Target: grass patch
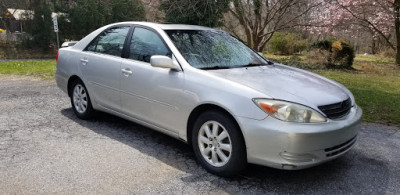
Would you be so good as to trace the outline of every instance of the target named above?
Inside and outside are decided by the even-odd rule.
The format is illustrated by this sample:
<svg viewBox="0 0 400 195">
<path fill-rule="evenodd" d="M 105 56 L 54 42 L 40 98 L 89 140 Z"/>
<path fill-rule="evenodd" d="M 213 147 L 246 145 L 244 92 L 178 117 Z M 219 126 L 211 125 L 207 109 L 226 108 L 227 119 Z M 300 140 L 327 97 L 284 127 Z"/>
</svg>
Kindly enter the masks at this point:
<svg viewBox="0 0 400 195">
<path fill-rule="evenodd" d="M 265 54 L 263 55 L 269 59 L 275 59 L 279 60 L 287 58 L 293 58 L 293 56 L 295 56 L 299 58 L 303 61 L 305 61 L 307 58 L 307 56 L 302 54 L 292 55 L 279 55 L 271 54 L 267 53 L 269 54 Z"/>
<path fill-rule="evenodd" d="M 394 64 L 396 59 L 392 58 L 388 58 L 377 55 L 365 55 L 357 54 L 354 59 L 354 64 L 365 63 L 384 64 Z M 264 54 L 267 58 L 280 63 L 283 62 L 287 61 L 289 59 L 299 59 L 298 63 L 307 63 L 307 56 L 303 54 L 293 55 L 280 55 L 268 54 Z"/>
<path fill-rule="evenodd" d="M 385 75 L 374 73 L 365 73 L 357 71 L 353 71 L 323 70 L 314 71 L 314 72 L 337 81 L 347 87 L 353 94 L 357 103 L 364 111 L 363 118 L 365 121 L 382 123 L 400 125 L 400 70 L 393 70 L 398 74 Z"/>
<path fill-rule="evenodd" d="M 18 61 L 0 62 L 0 74 L 18 75 L 33 76 L 39 77 L 45 79 L 54 79 L 54 73 L 56 69 L 56 61 L 54 60 L 47 60 L 45 61 Z"/>
<path fill-rule="evenodd" d="M 353 65 L 354 70 L 351 71 L 347 70 L 317 69 L 307 67 L 307 57 L 303 55 L 289 56 L 285 56 L 266 54 L 265 56 L 270 59 L 277 62 L 309 70 L 334 80 L 346 86 L 353 94 L 357 103 L 364 110 L 363 119 L 364 121 L 391 124 L 400 126 L 400 67 L 395 65 L 395 59 L 391 58 L 387 58 L 375 55 L 356 55 Z"/>
<path fill-rule="evenodd" d="M 387 58 L 375 55 L 356 55 L 354 62 L 370 62 L 380 64 L 393 64 L 395 63 L 395 59 L 393 58 Z"/>
</svg>

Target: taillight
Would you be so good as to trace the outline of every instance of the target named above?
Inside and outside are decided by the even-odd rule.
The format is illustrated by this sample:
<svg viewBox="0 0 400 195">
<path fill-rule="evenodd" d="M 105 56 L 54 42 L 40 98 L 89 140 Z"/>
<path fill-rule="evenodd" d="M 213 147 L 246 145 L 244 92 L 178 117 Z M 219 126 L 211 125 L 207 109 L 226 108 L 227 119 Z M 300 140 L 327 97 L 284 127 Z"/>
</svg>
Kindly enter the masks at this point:
<svg viewBox="0 0 400 195">
<path fill-rule="evenodd" d="M 58 49 L 56 57 L 56 61 L 58 61 L 59 54 L 59 50 Z"/>
</svg>

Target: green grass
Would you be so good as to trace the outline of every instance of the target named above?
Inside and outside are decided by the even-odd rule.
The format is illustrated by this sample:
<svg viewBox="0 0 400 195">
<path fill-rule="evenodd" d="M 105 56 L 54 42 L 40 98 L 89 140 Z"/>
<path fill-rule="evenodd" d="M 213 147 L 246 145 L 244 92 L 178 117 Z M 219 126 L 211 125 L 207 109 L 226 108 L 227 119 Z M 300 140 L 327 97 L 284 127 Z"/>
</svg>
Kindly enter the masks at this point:
<svg viewBox="0 0 400 195">
<path fill-rule="evenodd" d="M 356 55 L 353 65 L 354 70 L 348 70 L 316 69 L 311 68 L 309 70 L 334 80 L 346 86 L 353 94 L 357 103 L 364 110 L 363 119 L 364 121 L 375 122 L 400 126 L 400 67 L 395 65 L 395 59 L 381 57 L 377 55 Z M 267 54 L 265 56 L 278 62 L 284 63 L 301 68 L 307 68 L 307 56 L 303 55 L 296 55 L 296 57 Z"/>
<path fill-rule="evenodd" d="M 392 58 L 385 58 L 374 55 L 357 55 L 352 66 L 356 69 L 355 71 L 335 70 L 316 70 L 315 72 L 339 82 L 348 88 L 353 94 L 357 103 L 364 111 L 363 117 L 364 121 L 384 123 L 387 124 L 392 124 L 400 126 L 400 68 L 394 64 L 395 60 Z"/>
<path fill-rule="evenodd" d="M 356 100 L 356 102 L 364 111 L 363 117 L 364 121 L 384 123 L 387 124 L 392 124 L 400 126 L 400 70 L 394 70 L 389 74 L 375 73 L 377 72 L 369 73 L 365 73 L 358 71 L 353 71 L 323 70 L 318 70 L 314 72 L 337 81 L 347 87 L 353 94 Z"/>
<path fill-rule="evenodd" d="M 54 77 L 54 73 L 56 69 L 56 61 L 54 60 L 49 60 L 45 61 L 16 61 L 4 62 L 0 62 L 0 74 L 15 75 L 19 75 L 32 76 L 39 77 L 45 79 L 53 79 Z"/>
<path fill-rule="evenodd" d="M 281 59 L 290 58 L 294 56 L 300 57 L 299 58 L 303 61 L 305 61 L 307 58 L 307 56 L 302 54 L 296 55 L 282 55 L 268 54 L 264 54 L 264 56 L 265 56 L 269 59 Z"/>
<path fill-rule="evenodd" d="M 356 55 L 354 62 L 371 62 L 381 64 L 393 64 L 395 63 L 395 59 L 393 58 L 388 58 L 382 57 L 375 55 Z"/>
<path fill-rule="evenodd" d="M 388 58 L 382 57 L 378 55 L 366 55 L 358 54 L 354 59 L 354 63 L 365 62 L 363 63 L 368 62 L 379 64 L 393 64 L 395 63 L 395 59 L 393 58 Z M 265 54 L 265 56 L 269 59 L 274 59 L 278 61 L 283 61 L 281 60 L 293 58 L 293 56 L 296 56 L 296 58 L 301 59 L 301 62 L 306 62 L 307 60 L 307 56 L 303 54 L 293 55 L 281 55 L 269 54 Z"/>
</svg>

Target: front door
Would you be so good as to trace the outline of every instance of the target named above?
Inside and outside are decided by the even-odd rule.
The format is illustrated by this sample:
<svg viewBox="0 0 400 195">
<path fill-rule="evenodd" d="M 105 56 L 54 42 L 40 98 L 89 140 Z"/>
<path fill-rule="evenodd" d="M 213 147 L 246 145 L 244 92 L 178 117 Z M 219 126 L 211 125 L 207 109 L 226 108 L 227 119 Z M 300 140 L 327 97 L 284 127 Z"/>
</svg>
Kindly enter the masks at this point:
<svg viewBox="0 0 400 195">
<path fill-rule="evenodd" d="M 179 111 L 179 98 L 183 91 L 183 72 L 176 71 L 165 68 L 152 67 L 149 62 L 152 55 L 163 55 L 172 57 L 172 54 L 159 35 L 150 29 L 135 27 L 129 46 L 129 58 L 123 60 L 121 66 L 122 70 L 129 73 L 123 73 L 121 77 L 121 102 L 124 113 L 130 116 L 176 133 L 174 126 L 176 113 Z"/>
</svg>

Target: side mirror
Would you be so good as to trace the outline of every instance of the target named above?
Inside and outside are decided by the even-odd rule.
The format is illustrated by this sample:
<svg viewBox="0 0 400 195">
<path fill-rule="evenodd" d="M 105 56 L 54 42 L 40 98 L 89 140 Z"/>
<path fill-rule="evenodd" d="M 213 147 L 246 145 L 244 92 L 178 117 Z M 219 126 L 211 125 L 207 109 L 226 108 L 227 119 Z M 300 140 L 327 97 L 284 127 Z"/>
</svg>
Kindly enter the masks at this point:
<svg viewBox="0 0 400 195">
<path fill-rule="evenodd" d="M 64 42 L 61 46 L 61 48 L 70 47 L 75 45 L 78 41 L 71 41 L 69 42 Z"/>
<path fill-rule="evenodd" d="M 179 72 L 180 68 L 179 65 L 175 64 L 172 59 L 166 56 L 158 55 L 153 55 L 152 57 L 151 55 L 150 62 L 151 66 L 156 67 L 164 68 L 168 68 L 174 70 L 178 70 Z"/>
</svg>

